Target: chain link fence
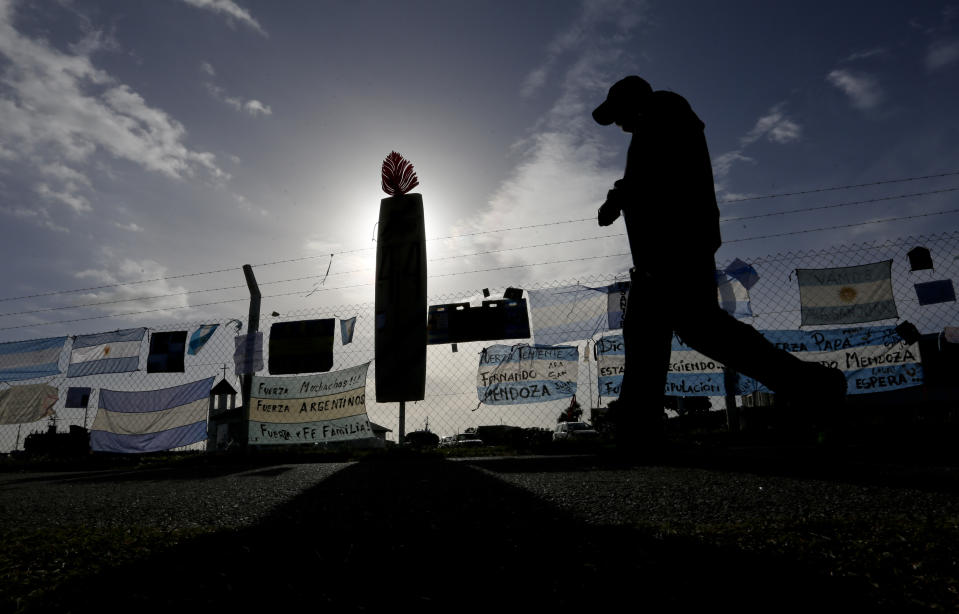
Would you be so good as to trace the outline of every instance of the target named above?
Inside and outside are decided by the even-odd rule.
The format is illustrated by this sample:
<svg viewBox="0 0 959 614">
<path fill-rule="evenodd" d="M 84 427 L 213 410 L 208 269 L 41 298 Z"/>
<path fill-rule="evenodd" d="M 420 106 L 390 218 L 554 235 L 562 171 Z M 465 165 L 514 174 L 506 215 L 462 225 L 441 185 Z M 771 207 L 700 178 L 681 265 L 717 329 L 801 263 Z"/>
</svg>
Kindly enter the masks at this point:
<svg viewBox="0 0 959 614">
<path fill-rule="evenodd" d="M 627 277 L 614 275 L 550 282 L 522 288 L 526 300 L 541 291 L 565 288 L 592 289 L 592 295 L 556 310 L 557 305 L 530 305 L 530 323 L 534 338 L 474 341 L 428 345 L 426 400 L 405 404 L 405 432 L 427 430 L 441 437 L 454 436 L 479 427 L 497 425 L 552 430 L 562 412 L 570 407 L 570 395 L 514 405 L 480 402 L 477 375 L 484 349 L 499 344 L 511 347 L 535 343 L 536 331 L 576 322 L 566 333 L 556 332 L 563 344 L 576 348 L 575 370 L 568 361 L 564 369 L 587 419 L 590 408 L 603 407 L 610 399 L 601 395 L 595 351 L 597 340 L 620 331 L 608 329 L 607 296 L 601 289 Z M 243 389 L 234 367 L 235 336 L 247 332 L 247 321 L 223 319 L 219 321 L 180 322 L 147 328 L 138 348 L 135 370 L 69 377 L 71 356 L 77 354 L 76 337 L 65 338 L 53 376 L 17 379 L 8 377 L 0 385 L 0 396 L 8 388 L 34 384 L 50 385 L 57 398 L 49 415 L 33 421 L 0 425 L 0 453 L 24 449 L 30 435 L 48 433 L 65 439 L 93 427 L 105 391 L 130 392 L 163 390 L 211 378 L 213 383 L 224 381 L 237 393 Z M 801 326 L 800 298 L 795 270 L 843 267 L 892 260 L 891 279 L 899 318 L 848 326 L 894 325 L 909 320 L 924 334 L 935 334 L 958 323 L 955 298 L 921 305 L 915 284 L 949 280 L 950 287 L 959 272 L 959 232 L 913 237 L 806 252 L 793 252 L 752 259 L 748 262 L 760 277 L 749 293 L 752 315 L 743 319 L 759 330 L 817 330 L 826 326 Z M 315 319 L 356 320 L 352 340 L 343 339 L 337 324 L 334 335 L 331 372 L 369 362 L 366 402 L 369 421 L 385 429 L 385 439 L 396 441 L 400 430 L 398 403 L 376 403 L 374 393 L 377 368 L 390 368 L 374 361 L 374 320 L 372 303 L 260 316 L 260 329 L 264 335 L 264 368 L 256 374 L 268 376 L 270 330 L 273 324 Z M 186 343 L 199 327 L 218 324 L 210 339 L 194 353 L 184 352 L 183 363 L 172 370 L 148 370 L 151 340 L 181 330 Z M 474 296 L 452 295 L 430 297 L 429 305 L 468 303 L 477 307 L 485 300 L 499 299 L 508 290 L 504 286 Z M 928 249 L 933 267 L 914 269 L 908 255 L 916 246 Z M 23 363 L 23 354 L 0 352 L 0 373 Z M 195 412 L 206 412 L 209 399 L 191 399 Z M 713 410 L 725 409 L 723 397 L 712 397 Z M 208 448 L 205 440 L 186 447 L 199 450 Z M 243 400 L 238 393 L 235 403 L 238 408 Z M 717 262 L 718 270 L 730 262 Z"/>
</svg>

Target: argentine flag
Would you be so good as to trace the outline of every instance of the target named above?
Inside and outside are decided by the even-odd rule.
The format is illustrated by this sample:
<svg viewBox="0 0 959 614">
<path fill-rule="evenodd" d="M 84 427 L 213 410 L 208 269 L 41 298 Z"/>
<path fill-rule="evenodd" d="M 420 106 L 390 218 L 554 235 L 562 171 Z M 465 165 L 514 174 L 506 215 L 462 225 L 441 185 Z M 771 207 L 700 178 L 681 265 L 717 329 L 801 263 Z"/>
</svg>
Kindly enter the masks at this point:
<svg viewBox="0 0 959 614">
<path fill-rule="evenodd" d="M 141 343 L 146 331 L 145 327 L 105 333 L 77 336 L 74 340 L 70 363 L 66 377 L 75 377 L 109 373 L 136 371 L 139 367 L 139 358 Z"/>
<path fill-rule="evenodd" d="M 894 299 L 891 281 L 891 260 L 858 266 L 821 269 L 796 269 L 800 296 L 802 325 L 817 325 L 848 324 L 898 318 L 898 313 Z"/>
<path fill-rule="evenodd" d="M 199 442 L 206 438 L 206 423 L 209 406 L 209 397 L 214 378 L 210 378 L 160 390 L 126 392 L 101 389 L 99 397 L 99 408 L 91 429 L 90 440 L 92 451 L 127 453 L 140 453 L 167 450 Z"/>
</svg>

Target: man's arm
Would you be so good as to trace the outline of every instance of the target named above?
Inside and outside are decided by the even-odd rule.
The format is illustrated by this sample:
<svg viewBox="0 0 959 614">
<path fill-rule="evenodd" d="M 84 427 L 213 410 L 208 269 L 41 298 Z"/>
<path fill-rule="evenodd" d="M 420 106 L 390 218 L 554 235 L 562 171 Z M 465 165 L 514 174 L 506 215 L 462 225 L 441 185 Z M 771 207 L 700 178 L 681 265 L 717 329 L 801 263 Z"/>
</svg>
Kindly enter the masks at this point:
<svg viewBox="0 0 959 614">
<path fill-rule="evenodd" d="M 601 206 L 598 211 L 598 222 L 600 226 L 606 226 L 610 225 L 617 220 L 620 215 L 621 211 L 626 204 L 625 191 L 622 178 L 614 183 L 614 188 L 608 191 L 606 200 Z"/>
</svg>

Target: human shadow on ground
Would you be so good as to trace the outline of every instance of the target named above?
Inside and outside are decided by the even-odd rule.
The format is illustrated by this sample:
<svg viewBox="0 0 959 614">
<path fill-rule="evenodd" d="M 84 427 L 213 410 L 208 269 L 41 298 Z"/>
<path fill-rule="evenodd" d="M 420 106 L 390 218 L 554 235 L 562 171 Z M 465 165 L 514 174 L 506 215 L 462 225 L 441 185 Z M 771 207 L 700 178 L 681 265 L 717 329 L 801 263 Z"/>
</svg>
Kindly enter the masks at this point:
<svg viewBox="0 0 959 614">
<path fill-rule="evenodd" d="M 657 539 L 628 527 L 592 526 L 558 508 L 463 463 L 433 460 L 364 462 L 347 467 L 283 505 L 253 527 L 203 536 L 135 564 L 64 584 L 27 611 L 115 612 L 236 611 L 319 611 L 455 611 L 603 611 L 607 608 L 656 611 L 733 607 L 738 611 L 810 611 L 824 606 L 860 612 L 869 607 L 866 588 L 855 580 L 821 577 L 790 561 L 676 539 Z"/>
</svg>

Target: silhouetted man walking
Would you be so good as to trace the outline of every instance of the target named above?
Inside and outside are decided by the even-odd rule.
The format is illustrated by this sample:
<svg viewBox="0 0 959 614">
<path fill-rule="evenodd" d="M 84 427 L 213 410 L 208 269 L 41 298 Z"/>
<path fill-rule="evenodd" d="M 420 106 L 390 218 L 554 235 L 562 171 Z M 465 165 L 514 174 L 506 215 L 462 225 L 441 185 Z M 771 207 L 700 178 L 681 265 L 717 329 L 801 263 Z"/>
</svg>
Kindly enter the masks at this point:
<svg viewBox="0 0 959 614">
<path fill-rule="evenodd" d="M 617 181 L 597 213 L 600 226 L 611 225 L 622 213 L 633 259 L 630 290 L 623 327 L 626 350 L 624 379 L 618 400 L 610 404 L 619 436 L 639 437 L 653 443 L 663 435 L 663 400 L 673 332 L 691 347 L 741 373 L 756 378 L 785 399 L 810 401 L 816 393 L 819 404 L 838 404 L 845 398 L 846 380 L 841 371 L 799 359 L 775 347 L 755 329 L 735 319 L 718 305 L 714 255 L 721 243 L 718 208 L 715 195 L 711 164 L 702 123 L 683 96 L 667 91 L 655 91 L 640 76 L 628 76 L 610 87 L 606 100 L 593 111 L 593 118 L 603 127 L 614 123 L 632 135 L 623 178 Z"/>
</svg>

